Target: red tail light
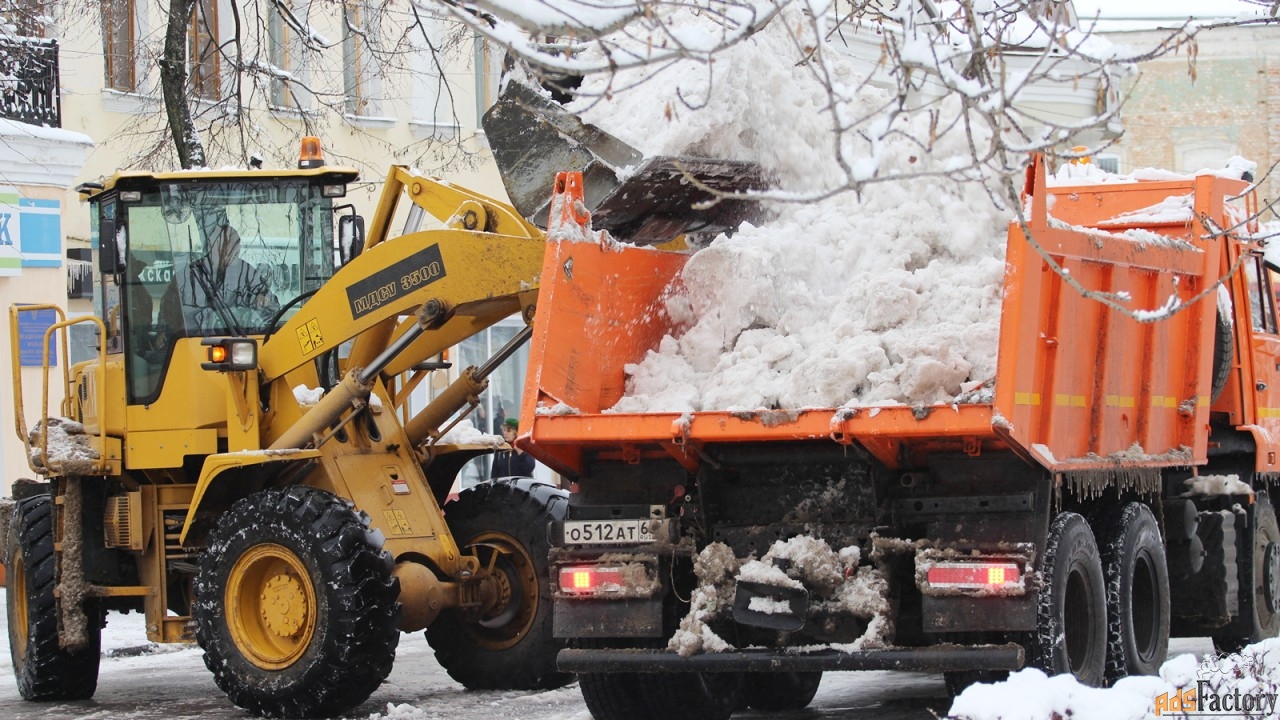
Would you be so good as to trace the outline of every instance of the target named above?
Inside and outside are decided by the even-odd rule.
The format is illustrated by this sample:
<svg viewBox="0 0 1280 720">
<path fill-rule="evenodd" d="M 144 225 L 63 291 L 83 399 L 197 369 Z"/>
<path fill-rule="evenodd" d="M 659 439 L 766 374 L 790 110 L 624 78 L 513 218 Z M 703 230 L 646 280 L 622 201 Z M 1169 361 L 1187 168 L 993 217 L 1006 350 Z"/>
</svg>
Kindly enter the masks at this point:
<svg viewBox="0 0 1280 720">
<path fill-rule="evenodd" d="M 1019 586 L 1021 582 L 1020 568 L 1017 564 L 1004 562 L 963 563 L 948 562 L 936 564 L 928 570 L 928 585 L 937 588 L 962 588 L 971 589 L 988 588 L 992 589 Z"/>
<path fill-rule="evenodd" d="M 560 588 L 563 593 L 581 595 L 612 592 L 618 592 L 624 589 L 624 580 L 622 570 L 616 567 L 588 566 L 562 567 L 559 572 L 559 578 Z"/>
</svg>

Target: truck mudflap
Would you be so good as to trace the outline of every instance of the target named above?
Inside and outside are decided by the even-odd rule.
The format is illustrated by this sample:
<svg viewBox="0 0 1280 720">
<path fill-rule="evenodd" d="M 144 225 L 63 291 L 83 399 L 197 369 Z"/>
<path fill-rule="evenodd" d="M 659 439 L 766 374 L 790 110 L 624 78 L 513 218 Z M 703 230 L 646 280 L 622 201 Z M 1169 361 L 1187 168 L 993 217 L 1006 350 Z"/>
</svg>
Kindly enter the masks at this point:
<svg viewBox="0 0 1280 720">
<path fill-rule="evenodd" d="M 558 669 L 563 672 L 586 673 L 730 672 L 900 670 L 934 672 L 981 670 L 1019 670 L 1025 665 L 1025 650 L 1019 645 L 1010 643 L 991 645 L 942 645 L 922 647 L 845 651 L 830 649 L 805 653 L 759 649 L 700 654 L 684 657 L 674 651 L 639 649 L 564 649 L 557 656 Z"/>
</svg>

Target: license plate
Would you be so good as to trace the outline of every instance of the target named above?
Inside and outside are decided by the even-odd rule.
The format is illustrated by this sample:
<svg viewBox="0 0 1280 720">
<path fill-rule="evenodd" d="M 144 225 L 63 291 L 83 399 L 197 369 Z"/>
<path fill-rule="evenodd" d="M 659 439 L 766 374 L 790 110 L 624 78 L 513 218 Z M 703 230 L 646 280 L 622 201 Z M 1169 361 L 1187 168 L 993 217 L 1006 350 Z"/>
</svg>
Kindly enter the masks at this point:
<svg viewBox="0 0 1280 720">
<path fill-rule="evenodd" d="M 564 522 L 564 536 L 566 544 L 627 544 L 656 542 L 656 538 L 650 531 L 650 519 L 620 519 L 618 520 L 570 520 Z"/>
</svg>

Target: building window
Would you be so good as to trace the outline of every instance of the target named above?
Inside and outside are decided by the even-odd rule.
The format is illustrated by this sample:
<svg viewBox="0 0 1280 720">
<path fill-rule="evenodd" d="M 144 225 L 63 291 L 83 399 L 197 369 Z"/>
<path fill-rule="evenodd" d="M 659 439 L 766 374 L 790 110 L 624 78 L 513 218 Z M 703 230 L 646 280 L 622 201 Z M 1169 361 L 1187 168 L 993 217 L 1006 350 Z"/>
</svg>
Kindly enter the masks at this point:
<svg viewBox="0 0 1280 720">
<path fill-rule="evenodd" d="M 502 54 L 500 50 L 496 50 L 480 36 L 476 36 L 475 41 L 476 122 L 476 126 L 480 128 L 480 121 L 484 114 L 497 100 L 501 74 Z"/>
<path fill-rule="evenodd" d="M 269 52 L 270 61 L 274 68 L 284 74 L 292 76 L 296 68 L 292 48 L 295 38 L 295 32 L 285 16 L 287 9 L 282 5 L 281 0 L 273 5 L 268 18 Z M 300 107 L 294 95 L 291 82 L 279 77 L 273 77 L 271 84 L 271 102 L 274 107 L 294 108 Z"/>
<path fill-rule="evenodd" d="M 367 9 L 357 2 L 349 2 L 345 4 L 343 52 L 344 56 L 344 88 L 346 99 L 345 111 L 348 115 L 363 116 L 374 114 L 371 104 L 368 74 L 370 59 L 367 46 L 368 38 L 365 25 Z"/>
<path fill-rule="evenodd" d="M 131 93 L 137 89 L 135 70 L 136 65 L 135 46 L 135 0 L 105 0 L 102 5 L 105 70 L 105 83 L 108 88 Z"/>
<path fill-rule="evenodd" d="M 220 98 L 219 77 L 219 57 L 216 0 L 197 0 L 193 11 L 189 33 L 189 62 L 190 86 L 195 97 L 206 99 L 216 99 Z"/>
<path fill-rule="evenodd" d="M 415 63 L 418 69 L 412 76 L 412 118 L 415 123 L 448 129 L 454 133 L 456 122 L 450 95 L 446 88 L 447 78 L 444 67 L 448 62 L 457 60 L 457 56 L 465 47 L 469 37 L 459 38 L 454 24 L 438 16 L 434 10 L 419 4 L 415 10 L 422 21 L 422 32 L 414 36 Z"/>
<path fill-rule="evenodd" d="M 18 36 L 25 37 L 44 37 L 44 26 L 41 19 L 46 13 L 42 0 L 0 0 L 0 17 L 2 17 L 7 30 Z"/>
<path fill-rule="evenodd" d="M 1099 155 L 1093 158 L 1099 169 L 1109 173 L 1118 174 L 1120 165 L 1120 158 L 1116 155 Z"/>
</svg>

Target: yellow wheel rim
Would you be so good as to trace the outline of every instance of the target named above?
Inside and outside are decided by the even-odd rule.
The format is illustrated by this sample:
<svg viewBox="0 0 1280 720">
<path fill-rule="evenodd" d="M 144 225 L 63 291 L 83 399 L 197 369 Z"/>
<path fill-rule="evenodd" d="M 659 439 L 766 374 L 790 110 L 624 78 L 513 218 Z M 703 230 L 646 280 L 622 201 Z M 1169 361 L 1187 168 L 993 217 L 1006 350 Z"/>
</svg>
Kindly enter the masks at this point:
<svg viewBox="0 0 1280 720">
<path fill-rule="evenodd" d="M 520 543 L 505 533 L 492 532 L 479 535 L 470 540 L 470 549 L 479 558 L 481 568 L 493 567 L 493 572 L 499 585 L 500 602 L 475 624 L 467 625 L 469 633 L 480 647 L 490 650 L 500 650 L 513 646 L 526 636 L 535 618 L 539 601 L 539 588 L 538 577 L 533 560 Z"/>
<path fill-rule="evenodd" d="M 15 553 L 11 565 L 6 569 L 12 579 L 11 584 L 11 590 L 8 594 L 9 603 L 13 610 L 9 618 L 10 637 L 17 657 L 24 660 L 27 652 L 29 624 L 28 615 L 28 603 L 25 570 L 25 564 L 21 553 Z"/>
<path fill-rule="evenodd" d="M 230 571 L 225 596 L 226 621 L 233 641 L 243 656 L 256 666 L 266 670 L 278 670 L 287 667 L 301 657 L 313 639 L 316 621 L 316 598 L 315 589 L 305 565 L 291 550 L 277 544 L 262 544 L 251 548 L 240 557 Z"/>
</svg>

